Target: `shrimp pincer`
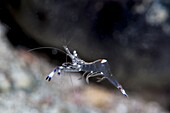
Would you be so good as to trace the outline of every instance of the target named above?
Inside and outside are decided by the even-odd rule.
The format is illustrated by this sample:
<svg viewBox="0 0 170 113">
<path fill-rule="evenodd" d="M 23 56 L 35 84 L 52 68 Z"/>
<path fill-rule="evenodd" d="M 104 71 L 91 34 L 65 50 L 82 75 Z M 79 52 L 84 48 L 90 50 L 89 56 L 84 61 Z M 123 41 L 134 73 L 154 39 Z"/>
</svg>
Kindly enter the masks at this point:
<svg viewBox="0 0 170 113">
<path fill-rule="evenodd" d="M 124 96 L 128 97 L 128 96 L 123 88 L 114 77 L 111 72 L 110 69 L 108 61 L 105 59 L 101 59 L 91 62 L 86 62 L 78 57 L 77 52 L 75 51 L 73 51 L 73 55 L 69 50 L 68 47 L 64 46 L 64 48 L 67 54 L 71 59 L 72 62 L 66 62 L 54 69 L 46 78 L 46 80 L 50 81 L 57 71 L 58 76 L 59 75 L 60 75 L 62 71 L 65 72 L 83 72 L 85 73 L 81 76 L 85 76 L 86 74 L 86 82 L 89 83 L 89 79 L 90 77 L 103 76 L 96 82 L 100 82 L 105 79 L 106 79 L 111 83 L 118 89 L 119 89 Z"/>
</svg>

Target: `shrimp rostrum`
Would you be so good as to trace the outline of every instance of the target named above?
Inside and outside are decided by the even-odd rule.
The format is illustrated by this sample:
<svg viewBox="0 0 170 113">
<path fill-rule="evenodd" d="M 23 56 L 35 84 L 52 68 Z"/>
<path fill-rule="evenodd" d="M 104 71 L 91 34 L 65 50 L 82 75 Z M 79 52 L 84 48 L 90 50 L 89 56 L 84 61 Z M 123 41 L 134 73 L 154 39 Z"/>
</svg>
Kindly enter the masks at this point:
<svg viewBox="0 0 170 113">
<path fill-rule="evenodd" d="M 78 57 L 78 56 L 75 50 L 74 49 L 73 54 L 69 51 L 68 47 L 64 46 L 64 48 L 67 54 L 71 59 L 72 62 L 70 63 L 71 62 L 66 62 L 61 65 L 62 66 L 56 66 L 58 67 L 54 69 L 46 78 L 46 80 L 50 81 L 52 77 L 53 77 L 56 72 L 57 72 L 58 75 L 60 75 L 62 71 L 65 72 L 83 72 L 85 73 L 81 76 L 85 76 L 86 74 L 86 82 L 89 83 L 89 78 L 92 77 L 101 76 L 103 77 L 99 79 L 98 82 L 102 81 L 102 80 L 106 79 L 110 82 L 117 88 L 119 89 L 124 96 L 128 97 L 128 96 L 123 88 L 118 82 L 112 74 L 110 70 L 109 64 L 107 60 L 105 59 L 100 59 L 93 62 L 86 62 Z"/>
</svg>

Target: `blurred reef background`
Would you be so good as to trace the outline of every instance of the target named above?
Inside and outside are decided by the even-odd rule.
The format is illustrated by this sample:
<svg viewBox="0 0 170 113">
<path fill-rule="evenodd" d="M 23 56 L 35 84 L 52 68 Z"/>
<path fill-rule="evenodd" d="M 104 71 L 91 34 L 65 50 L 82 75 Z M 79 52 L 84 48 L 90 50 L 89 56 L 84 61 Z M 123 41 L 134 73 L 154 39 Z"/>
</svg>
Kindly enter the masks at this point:
<svg viewBox="0 0 170 113">
<path fill-rule="evenodd" d="M 0 86 L 0 112 L 5 113 L 169 113 L 170 111 L 170 23 L 170 0 L 0 0 Z M 119 91 L 107 81 L 103 81 L 97 84 L 95 78 L 90 79 L 90 85 L 86 84 L 83 79 L 78 81 L 81 73 L 71 74 L 73 73 L 63 73 L 63 76 L 55 76 L 50 83 L 45 81 L 45 77 L 52 71 L 54 67 L 66 61 L 66 57 L 61 51 L 46 49 L 27 52 L 30 49 L 42 46 L 44 47 L 51 46 L 61 49 L 65 44 L 72 50 L 76 50 L 81 58 L 86 61 L 93 61 L 100 58 L 104 58 L 108 59 L 113 74 L 116 75 L 117 79 L 123 86 L 129 95 L 128 99 L 122 96 Z"/>
</svg>

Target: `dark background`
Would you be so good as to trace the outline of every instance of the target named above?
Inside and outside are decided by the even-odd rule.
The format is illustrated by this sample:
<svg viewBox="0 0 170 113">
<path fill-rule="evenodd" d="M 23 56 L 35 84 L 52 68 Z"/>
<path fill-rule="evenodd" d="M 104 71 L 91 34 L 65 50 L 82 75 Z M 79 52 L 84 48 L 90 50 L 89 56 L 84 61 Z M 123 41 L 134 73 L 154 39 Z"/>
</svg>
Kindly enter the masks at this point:
<svg viewBox="0 0 170 113">
<path fill-rule="evenodd" d="M 8 31 L 7 36 L 13 46 L 17 48 L 24 47 L 29 48 L 33 48 L 41 46 L 54 46 L 63 49 L 62 46 L 67 45 L 72 50 L 76 50 L 82 59 L 86 61 L 92 61 L 100 58 L 104 58 L 108 59 L 112 71 L 123 85 L 127 89 L 132 93 L 137 93 L 142 95 L 149 100 L 154 100 L 158 101 L 168 109 L 170 109 L 170 68 L 170 20 L 169 16 L 170 10 L 170 2 L 165 0 L 155 0 L 151 1 L 143 0 L 50 0 L 5 0 L 0 0 L 0 19 L 7 27 Z M 46 51 L 52 60 L 56 60 L 50 51 Z M 62 56 L 61 59 L 56 59 L 63 61 Z"/>
</svg>

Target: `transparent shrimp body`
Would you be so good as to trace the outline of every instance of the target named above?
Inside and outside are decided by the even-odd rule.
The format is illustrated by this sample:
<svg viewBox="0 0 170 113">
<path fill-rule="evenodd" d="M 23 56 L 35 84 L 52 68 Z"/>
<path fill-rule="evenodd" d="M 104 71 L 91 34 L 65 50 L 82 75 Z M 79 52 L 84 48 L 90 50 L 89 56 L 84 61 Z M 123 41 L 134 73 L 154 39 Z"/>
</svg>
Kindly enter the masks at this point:
<svg viewBox="0 0 170 113">
<path fill-rule="evenodd" d="M 72 55 L 71 53 L 67 47 L 65 45 L 64 47 L 65 51 L 66 51 L 68 56 L 71 58 L 72 62 L 70 63 L 67 62 L 62 64 L 63 65 L 59 66 L 50 73 L 45 79 L 50 81 L 52 77 L 53 77 L 56 72 L 57 72 L 59 76 L 61 72 L 61 71 L 68 72 L 79 72 L 81 71 L 85 73 L 81 76 L 85 76 L 86 74 L 86 82 L 89 83 L 89 78 L 91 77 L 102 76 L 104 76 L 97 81 L 99 82 L 103 80 L 106 79 L 110 82 L 121 91 L 121 92 L 124 96 L 128 97 L 128 96 L 125 91 L 112 74 L 110 70 L 109 64 L 107 60 L 105 59 L 100 59 L 93 62 L 86 62 L 83 60 L 77 57 L 79 56 L 77 55 L 76 50 L 75 52 L 74 50 Z"/>
</svg>

